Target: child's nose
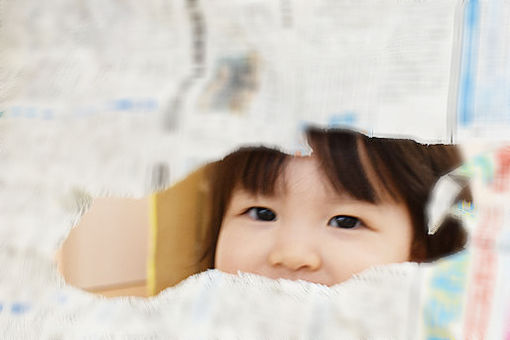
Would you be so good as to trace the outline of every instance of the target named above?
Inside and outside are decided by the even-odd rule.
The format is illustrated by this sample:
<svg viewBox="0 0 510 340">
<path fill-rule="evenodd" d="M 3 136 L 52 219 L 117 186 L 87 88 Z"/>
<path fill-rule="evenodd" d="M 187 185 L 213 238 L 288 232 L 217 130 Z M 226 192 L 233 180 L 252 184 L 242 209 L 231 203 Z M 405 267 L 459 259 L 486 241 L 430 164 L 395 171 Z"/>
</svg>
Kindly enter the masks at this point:
<svg viewBox="0 0 510 340">
<path fill-rule="evenodd" d="M 279 242 L 273 247 L 268 255 L 268 261 L 271 266 L 276 267 L 283 267 L 289 270 L 294 271 L 303 270 L 314 271 L 319 269 L 321 265 L 321 259 L 319 253 L 313 249 L 312 245 L 306 240 L 297 240 L 294 238 L 291 240 L 287 240 L 287 242 Z"/>
</svg>

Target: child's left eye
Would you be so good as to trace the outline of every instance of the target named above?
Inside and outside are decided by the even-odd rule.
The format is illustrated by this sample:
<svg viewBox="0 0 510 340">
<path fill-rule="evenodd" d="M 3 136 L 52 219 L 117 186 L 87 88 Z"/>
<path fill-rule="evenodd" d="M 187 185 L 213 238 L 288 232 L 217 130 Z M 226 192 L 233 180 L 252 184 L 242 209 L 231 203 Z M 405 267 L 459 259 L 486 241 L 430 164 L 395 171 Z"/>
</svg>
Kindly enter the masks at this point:
<svg viewBox="0 0 510 340">
<path fill-rule="evenodd" d="M 346 229 L 352 229 L 357 227 L 361 225 L 361 221 L 357 218 L 355 217 L 342 215 L 338 215 L 331 218 L 328 223 L 329 226 L 341 228 Z"/>
</svg>

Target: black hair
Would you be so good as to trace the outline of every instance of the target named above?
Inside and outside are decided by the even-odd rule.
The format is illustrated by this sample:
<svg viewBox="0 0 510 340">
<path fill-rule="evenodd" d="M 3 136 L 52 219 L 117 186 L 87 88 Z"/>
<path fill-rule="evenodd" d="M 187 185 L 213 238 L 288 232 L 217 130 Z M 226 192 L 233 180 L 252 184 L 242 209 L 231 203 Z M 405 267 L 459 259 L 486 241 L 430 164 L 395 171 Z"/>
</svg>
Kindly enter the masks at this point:
<svg viewBox="0 0 510 340">
<path fill-rule="evenodd" d="M 460 222 L 454 219 L 447 219 L 436 234 L 431 236 L 427 235 L 425 208 L 434 185 L 441 176 L 459 166 L 462 161 L 458 148 L 454 145 L 435 144 L 431 145 L 421 144 L 409 139 L 401 139 L 369 137 L 361 133 L 350 130 L 338 129 L 322 129 L 310 127 L 307 131 L 308 142 L 324 173 L 332 186 L 338 193 L 350 195 L 356 199 L 374 204 L 388 199 L 398 202 L 404 202 L 410 213 L 413 225 L 413 243 L 411 249 L 411 260 L 418 262 L 434 260 L 462 249 L 466 241 L 466 233 Z M 244 147 L 230 154 L 212 166 L 209 171 L 210 191 L 210 215 L 208 246 L 203 257 L 210 256 L 213 268 L 217 241 L 224 215 L 229 204 L 234 190 L 241 188 L 255 195 L 273 195 L 287 163 L 293 157 L 276 149 L 264 147 Z M 465 189 L 459 198 L 467 202 L 471 201 L 470 189 Z"/>
</svg>

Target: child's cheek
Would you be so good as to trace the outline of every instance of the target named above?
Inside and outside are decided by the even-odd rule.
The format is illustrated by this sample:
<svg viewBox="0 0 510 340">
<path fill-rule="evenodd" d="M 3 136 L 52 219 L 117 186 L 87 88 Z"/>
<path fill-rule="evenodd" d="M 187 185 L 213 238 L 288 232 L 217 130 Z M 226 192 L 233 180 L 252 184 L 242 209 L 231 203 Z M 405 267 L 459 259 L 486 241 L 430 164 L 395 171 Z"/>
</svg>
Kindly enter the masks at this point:
<svg viewBox="0 0 510 340">
<path fill-rule="evenodd" d="M 263 230 L 257 228 L 242 221 L 228 221 L 221 226 L 215 257 L 215 267 L 222 271 L 235 274 L 237 271 L 250 272 L 258 272 L 258 269 L 264 264 L 265 256 L 264 246 L 267 245 L 267 238 Z"/>
</svg>

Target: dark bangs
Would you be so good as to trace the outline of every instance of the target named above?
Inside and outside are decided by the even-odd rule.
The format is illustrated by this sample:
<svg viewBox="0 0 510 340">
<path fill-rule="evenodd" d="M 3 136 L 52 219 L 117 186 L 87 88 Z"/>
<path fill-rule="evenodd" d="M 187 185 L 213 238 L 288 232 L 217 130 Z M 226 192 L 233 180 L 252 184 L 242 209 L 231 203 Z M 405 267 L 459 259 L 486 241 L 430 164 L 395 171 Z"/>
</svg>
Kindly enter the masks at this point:
<svg viewBox="0 0 510 340">
<path fill-rule="evenodd" d="M 226 180 L 225 183 L 221 183 L 223 194 L 228 202 L 229 201 L 233 190 L 238 188 L 243 189 L 254 195 L 274 195 L 278 179 L 284 169 L 284 166 L 289 156 L 277 150 L 264 147 L 260 147 L 248 147 L 242 148 L 230 154 L 220 161 L 216 170 L 219 175 L 217 179 L 221 179 Z M 216 182 L 215 185 L 220 185 L 221 180 Z"/>
<path fill-rule="evenodd" d="M 383 192 L 380 188 L 384 188 L 386 193 L 396 200 L 400 197 L 391 184 L 393 179 L 387 177 L 387 171 L 380 169 L 374 171 L 379 190 L 375 188 L 376 184 L 370 181 L 367 174 L 367 167 L 366 160 L 362 160 L 362 155 L 360 151 L 360 146 L 365 146 L 367 142 L 366 136 L 350 130 L 346 130 L 334 129 L 324 130 L 316 128 L 308 128 L 307 133 L 308 141 L 313 151 L 313 153 L 333 188 L 341 195 L 347 194 L 356 199 L 376 204 L 382 200 Z M 383 165 L 376 162 L 376 166 Z"/>
<path fill-rule="evenodd" d="M 337 129 L 324 130 L 316 128 L 310 128 L 307 132 L 308 140 L 326 175 L 332 185 L 339 194 L 346 193 L 357 199 L 373 203 L 379 203 L 385 199 L 390 198 L 397 202 L 402 200 L 408 203 L 422 203 L 426 201 L 431 190 L 438 178 L 461 164 L 461 158 L 455 146 L 445 145 L 424 145 L 408 139 L 399 139 L 370 137 L 354 131 Z"/>
</svg>

